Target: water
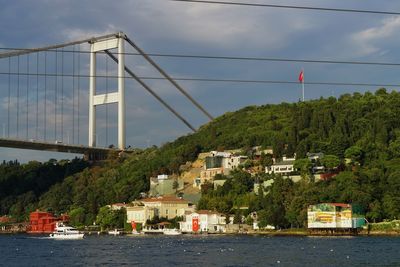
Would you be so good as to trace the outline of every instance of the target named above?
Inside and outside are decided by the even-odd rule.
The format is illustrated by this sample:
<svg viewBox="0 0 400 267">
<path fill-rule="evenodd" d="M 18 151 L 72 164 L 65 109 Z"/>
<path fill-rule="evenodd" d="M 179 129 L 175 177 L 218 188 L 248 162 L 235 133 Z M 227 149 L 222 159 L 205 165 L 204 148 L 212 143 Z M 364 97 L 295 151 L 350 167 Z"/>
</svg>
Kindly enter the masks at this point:
<svg viewBox="0 0 400 267">
<path fill-rule="evenodd" d="M 396 237 L 278 237 L 256 236 L 187 236 L 88 236 L 81 240 L 54 240 L 24 235 L 0 235 L 0 266 L 400 266 L 400 238 Z"/>
</svg>

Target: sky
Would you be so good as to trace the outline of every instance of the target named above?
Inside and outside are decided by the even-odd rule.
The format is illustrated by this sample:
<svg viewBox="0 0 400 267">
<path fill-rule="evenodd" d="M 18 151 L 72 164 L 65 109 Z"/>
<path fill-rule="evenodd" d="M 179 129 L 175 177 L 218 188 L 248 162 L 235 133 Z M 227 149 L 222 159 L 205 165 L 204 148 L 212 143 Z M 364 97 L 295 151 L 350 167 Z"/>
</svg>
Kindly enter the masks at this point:
<svg viewBox="0 0 400 267">
<path fill-rule="evenodd" d="M 0 0 L 0 48 L 32 48 L 67 42 L 122 31 L 148 53 L 273 58 L 304 59 L 350 61 L 372 61 L 400 63 L 400 16 L 332 12 L 202 4 L 177 2 L 166 0 L 120 0 L 115 3 L 102 0 L 95 1 L 28 0 L 12 1 Z M 88 81 L 84 78 L 39 78 L 37 84 L 34 76 L 12 76 L 0 74 L 0 133 L 4 137 L 53 141 L 60 140 L 64 143 L 87 144 L 88 102 Z M 270 80 L 297 81 L 300 70 L 304 69 L 306 100 L 332 96 L 337 97 L 345 93 L 375 91 L 378 87 L 352 86 L 310 85 L 306 82 L 370 83 L 379 84 L 400 84 L 396 67 L 360 65 L 298 63 L 290 62 L 253 61 L 152 57 L 171 77 L 254 80 Z M 178 81 L 209 113 L 216 117 L 228 112 L 237 110 L 246 106 L 298 102 L 302 96 L 300 83 L 288 84 L 231 83 Z M 192 131 L 132 80 L 126 78 L 127 145 L 143 148 L 154 145 L 160 146 Z M 286 0 L 244 0 L 240 2 L 391 11 L 400 11 L 400 2 L 393 0 L 380 1 Z M 199 127 L 208 122 L 208 118 L 198 110 L 165 80 L 145 80 L 148 84 L 194 126 Z M 117 143 L 117 105 L 98 107 L 97 138 L 99 146 L 106 146 Z M 87 74 L 89 66 L 87 54 L 72 58 L 70 53 L 47 53 L 46 71 L 60 73 L 61 54 L 65 54 L 65 73 Z M 43 161 L 53 158 L 69 158 L 77 155 L 0 148 L 0 160 Z M 161 77 L 154 69 L 139 56 L 126 56 L 126 65 L 140 76 Z M 20 56 L 20 72 L 35 73 L 36 56 Z M 113 74 L 117 70 L 111 61 L 99 56 L 98 73 Z M 0 59 L 0 73 L 18 71 L 17 59 Z M 116 86 L 115 79 L 102 79 L 98 78 L 98 91 L 113 90 Z M 39 58 L 39 72 L 44 72 L 44 53 Z M 36 87 L 43 89 L 45 82 L 48 90 L 45 97 L 42 89 L 36 100 Z M 83 51 L 89 49 L 87 45 L 65 48 Z M 61 103 L 65 112 L 61 116 Z M 64 92 L 61 99 L 61 82 Z M 126 52 L 136 52 L 128 47 Z M 397 87 L 386 87 L 390 91 Z M 75 68 L 70 67 L 73 59 Z"/>
</svg>

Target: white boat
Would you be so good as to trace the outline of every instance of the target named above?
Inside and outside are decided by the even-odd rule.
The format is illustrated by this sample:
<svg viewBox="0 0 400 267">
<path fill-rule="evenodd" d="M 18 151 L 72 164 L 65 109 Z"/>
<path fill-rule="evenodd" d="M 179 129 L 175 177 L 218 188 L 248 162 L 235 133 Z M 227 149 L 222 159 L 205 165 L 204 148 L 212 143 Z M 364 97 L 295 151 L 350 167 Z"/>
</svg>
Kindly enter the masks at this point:
<svg viewBox="0 0 400 267">
<path fill-rule="evenodd" d="M 116 229 L 113 230 L 108 232 L 108 234 L 113 235 L 119 235 L 122 233 Z"/>
<path fill-rule="evenodd" d="M 132 235 L 140 235 L 144 233 L 139 232 L 136 230 L 132 230 Z"/>
<path fill-rule="evenodd" d="M 179 229 L 173 228 L 175 229 L 163 229 L 163 234 L 166 235 L 180 235 L 182 234 L 181 231 L 177 230 Z"/>
<path fill-rule="evenodd" d="M 54 232 L 50 234 L 49 238 L 54 239 L 64 239 L 68 240 L 75 239 L 82 239 L 84 236 L 84 234 L 79 232 L 80 231 L 72 227 L 64 225 L 63 223 L 58 223 L 57 222 L 56 227 Z"/>
</svg>

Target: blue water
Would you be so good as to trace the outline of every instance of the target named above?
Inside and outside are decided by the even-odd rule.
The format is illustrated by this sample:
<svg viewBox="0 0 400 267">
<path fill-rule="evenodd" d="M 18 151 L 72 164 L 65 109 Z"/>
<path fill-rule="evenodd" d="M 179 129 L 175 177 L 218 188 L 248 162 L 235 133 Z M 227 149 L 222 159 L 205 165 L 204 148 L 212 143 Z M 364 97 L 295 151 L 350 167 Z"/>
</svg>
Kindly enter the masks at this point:
<svg viewBox="0 0 400 267">
<path fill-rule="evenodd" d="M 396 237 L 278 237 L 256 236 L 192 236 L 188 235 L 178 236 L 88 236 L 81 240 L 53 240 L 25 235 L 0 235 L 0 266 L 400 266 L 400 238 Z"/>
</svg>

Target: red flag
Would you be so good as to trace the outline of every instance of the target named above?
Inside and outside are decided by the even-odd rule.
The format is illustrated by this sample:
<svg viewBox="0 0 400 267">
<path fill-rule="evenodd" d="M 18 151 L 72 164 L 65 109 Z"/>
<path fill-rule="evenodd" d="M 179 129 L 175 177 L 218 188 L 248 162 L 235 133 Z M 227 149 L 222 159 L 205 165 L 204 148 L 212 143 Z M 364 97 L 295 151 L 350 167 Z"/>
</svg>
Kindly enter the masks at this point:
<svg viewBox="0 0 400 267">
<path fill-rule="evenodd" d="M 304 75 L 303 70 L 302 70 L 299 75 L 299 79 L 298 77 L 300 83 L 303 83 L 304 77 Z"/>
<path fill-rule="evenodd" d="M 199 230 L 199 218 L 197 217 L 193 217 L 192 220 L 192 229 L 195 233 L 196 232 Z"/>
</svg>

